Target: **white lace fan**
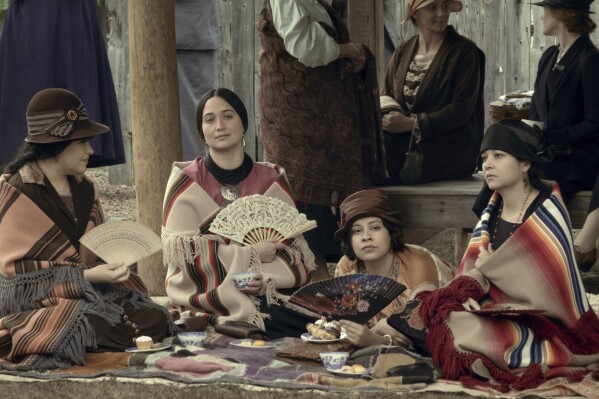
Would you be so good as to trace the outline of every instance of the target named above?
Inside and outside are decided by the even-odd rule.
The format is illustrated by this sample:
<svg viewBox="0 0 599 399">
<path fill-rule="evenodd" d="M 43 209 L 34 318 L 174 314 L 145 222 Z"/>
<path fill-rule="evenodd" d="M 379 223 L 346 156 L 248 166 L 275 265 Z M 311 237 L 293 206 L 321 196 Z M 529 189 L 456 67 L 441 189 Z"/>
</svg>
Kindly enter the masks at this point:
<svg viewBox="0 0 599 399">
<path fill-rule="evenodd" d="M 122 261 L 127 266 L 135 263 L 144 258 L 157 252 L 162 249 L 162 243 L 160 237 L 147 227 L 135 222 L 129 221 L 121 221 L 117 222 L 110 222 L 99 225 L 80 238 L 80 243 L 89 249 L 107 263 Z"/>
<path fill-rule="evenodd" d="M 304 214 L 299 213 L 295 207 L 277 198 L 256 194 L 239 198 L 219 212 L 211 224 L 210 231 L 240 243 L 249 245 L 272 239 L 281 242 L 317 227 L 316 222 L 308 220 Z"/>
</svg>

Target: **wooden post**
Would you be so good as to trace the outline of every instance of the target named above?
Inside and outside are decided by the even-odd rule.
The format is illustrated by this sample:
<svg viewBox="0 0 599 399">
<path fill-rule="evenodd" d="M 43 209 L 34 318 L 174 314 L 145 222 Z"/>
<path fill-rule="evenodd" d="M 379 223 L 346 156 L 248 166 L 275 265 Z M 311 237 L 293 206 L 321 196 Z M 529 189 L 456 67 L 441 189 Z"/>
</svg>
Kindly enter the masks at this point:
<svg viewBox="0 0 599 399">
<path fill-rule="evenodd" d="M 180 133 L 178 83 L 176 61 L 174 0 L 153 0 L 150 6 L 146 0 L 128 0 L 129 38 L 130 42 L 132 138 L 138 213 L 138 222 L 160 234 L 163 197 L 172 162 L 179 159 L 182 153 Z M 151 295 L 164 295 L 164 280 L 166 272 L 162 260 L 162 252 L 139 263 L 138 268 L 140 276 L 146 284 Z"/>
<path fill-rule="evenodd" d="M 384 77 L 385 68 L 384 27 L 384 2 L 379 0 L 347 0 L 348 8 L 348 27 L 352 42 L 366 45 L 372 52 L 375 56 L 377 61 L 377 79 L 381 88 Z"/>
</svg>

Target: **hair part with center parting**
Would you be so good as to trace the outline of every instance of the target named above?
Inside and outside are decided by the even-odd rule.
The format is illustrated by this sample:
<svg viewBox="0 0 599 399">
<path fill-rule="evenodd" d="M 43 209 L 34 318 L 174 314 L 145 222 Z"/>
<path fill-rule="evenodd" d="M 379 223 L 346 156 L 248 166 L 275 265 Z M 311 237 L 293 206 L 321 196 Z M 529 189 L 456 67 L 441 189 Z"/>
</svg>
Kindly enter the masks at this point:
<svg viewBox="0 0 599 399">
<path fill-rule="evenodd" d="M 196 112 L 196 123 L 198 132 L 203 142 L 205 142 L 205 137 L 202 129 L 203 113 L 205 107 L 208 100 L 215 97 L 219 97 L 228 103 L 233 108 L 240 118 L 245 132 L 248 128 L 248 116 L 246 108 L 239 96 L 232 91 L 226 88 L 215 88 L 209 90 L 203 94 L 199 101 Z"/>
</svg>

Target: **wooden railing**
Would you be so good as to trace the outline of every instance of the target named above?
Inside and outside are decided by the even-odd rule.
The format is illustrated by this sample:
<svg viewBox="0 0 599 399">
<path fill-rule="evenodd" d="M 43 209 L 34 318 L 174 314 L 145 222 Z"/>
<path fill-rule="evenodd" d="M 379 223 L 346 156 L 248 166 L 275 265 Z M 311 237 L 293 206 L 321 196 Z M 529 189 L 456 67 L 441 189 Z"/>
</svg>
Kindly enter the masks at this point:
<svg viewBox="0 0 599 399">
<path fill-rule="evenodd" d="M 441 231 L 449 228 L 456 229 L 455 240 L 455 262 L 460 260 L 467 244 L 467 237 L 478 221 L 472 210 L 473 203 L 483 185 L 483 177 L 479 174 L 467 179 L 447 181 L 408 186 L 391 186 L 378 188 L 387 194 L 394 208 L 400 211 L 402 218 L 402 227 L 404 231 L 404 238 L 407 243 L 421 244 Z M 573 229 L 580 229 L 584 223 L 591 195 L 590 191 L 578 193 L 568 204 Z"/>
</svg>

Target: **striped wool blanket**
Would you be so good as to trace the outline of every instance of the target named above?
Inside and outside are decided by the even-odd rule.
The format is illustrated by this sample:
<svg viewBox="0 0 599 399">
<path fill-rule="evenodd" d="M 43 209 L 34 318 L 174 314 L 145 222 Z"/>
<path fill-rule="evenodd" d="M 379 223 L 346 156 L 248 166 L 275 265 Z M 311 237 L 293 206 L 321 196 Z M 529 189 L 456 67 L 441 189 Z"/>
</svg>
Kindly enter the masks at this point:
<svg viewBox="0 0 599 399">
<path fill-rule="evenodd" d="M 460 380 L 466 385 L 489 385 L 502 391 L 533 388 L 550 378 L 566 375 L 575 380 L 581 379 L 592 370 L 596 370 L 599 360 L 599 320 L 589 305 L 585 290 L 573 256 L 573 242 L 569 217 L 558 187 L 554 182 L 551 194 L 502 246 L 498 248 L 482 266 L 476 268 L 474 264 L 478 256 L 480 246 L 489 247 L 490 237 L 488 221 L 498 201 L 498 193 L 494 194 L 475 229 L 456 278 L 448 287 L 418 296 L 422 300 L 420 315 L 429 330 L 427 345 L 436 364 L 441 367 L 443 378 Z M 514 308 L 543 310 L 543 313 L 478 315 L 464 310 L 462 304 L 470 297 L 479 301 L 484 308 L 510 306 Z"/>
<path fill-rule="evenodd" d="M 273 262 L 261 263 L 257 253 L 251 246 L 242 246 L 207 231 L 206 227 L 221 208 L 202 186 L 189 176 L 184 169 L 193 166 L 192 162 L 174 164 L 167 186 L 163 208 L 162 238 L 164 247 L 164 262 L 168 269 L 166 279 L 166 291 L 172 305 L 182 318 L 190 316 L 201 316 L 216 324 L 231 320 L 239 320 L 252 323 L 264 329 L 264 315 L 259 310 L 259 301 L 253 296 L 245 294 L 236 289 L 230 275 L 237 272 L 254 271 L 262 273 L 266 286 L 265 294 L 269 304 L 283 298 L 276 290 L 298 287 L 309 281 L 311 271 L 315 269 L 314 256 L 302 236 L 294 238 L 278 254 Z M 246 180 L 252 179 L 262 184 L 245 184 L 240 181 L 242 195 L 260 194 L 273 197 L 294 205 L 290 188 L 282 168 L 269 163 L 255 163 L 253 173 Z M 273 175 L 273 168 L 275 179 L 265 177 Z"/>
<path fill-rule="evenodd" d="M 119 322 L 122 308 L 114 304 L 115 300 L 126 297 L 145 298 L 150 299 L 140 293 L 146 290 L 142 281 L 134 274 L 124 284 L 93 287 L 83 276 L 83 269 L 93 265 L 97 258 L 88 250 L 78 251 L 63 232 L 32 200 L 8 183 L 8 174 L 0 177 L 0 342 L 12 344 L 12 348 L 7 355 L 0 357 L 0 368 L 12 370 L 43 370 L 85 364 L 85 347 L 95 347 L 95 332 L 85 316 L 89 314 L 101 317 L 111 322 Z M 103 214 L 98 197 L 99 187 L 90 180 L 94 187 L 95 196 L 88 219 L 86 232 L 103 222 Z"/>
</svg>

